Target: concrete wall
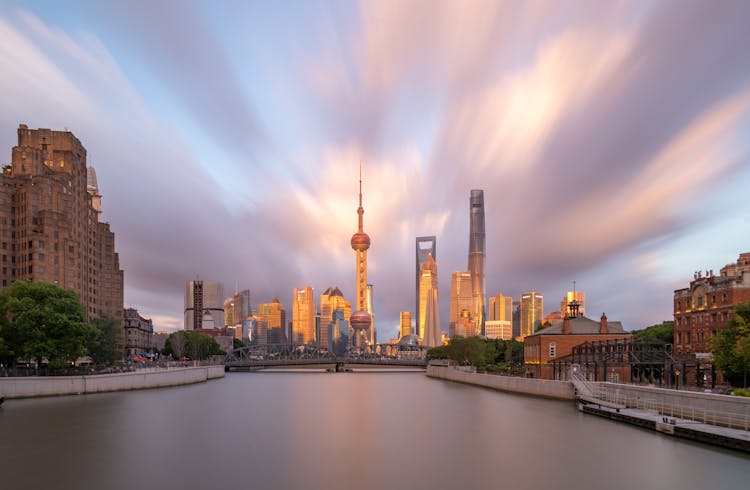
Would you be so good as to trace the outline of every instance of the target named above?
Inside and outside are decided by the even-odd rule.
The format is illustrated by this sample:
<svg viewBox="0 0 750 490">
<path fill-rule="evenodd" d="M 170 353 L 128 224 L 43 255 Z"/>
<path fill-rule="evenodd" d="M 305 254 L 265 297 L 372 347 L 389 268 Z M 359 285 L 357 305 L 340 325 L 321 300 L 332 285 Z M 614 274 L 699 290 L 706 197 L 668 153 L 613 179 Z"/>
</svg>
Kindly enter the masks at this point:
<svg viewBox="0 0 750 490">
<path fill-rule="evenodd" d="M 453 366 L 443 366 L 429 365 L 427 369 L 427 376 L 489 388 L 502 391 L 559 399 L 574 400 L 574 392 L 572 383 L 565 381 L 561 381 L 537 379 L 465 372 L 456 370 Z"/>
<path fill-rule="evenodd" d="M 202 382 L 212 379 L 224 377 L 224 369 L 222 365 L 179 368 L 154 368 L 125 373 L 78 376 L 38 377 L 8 377 L 0 378 L 0 397 L 13 398 L 64 395 L 130 390 L 181 385 Z"/>
<path fill-rule="evenodd" d="M 703 412 L 727 414 L 734 414 L 739 416 L 750 417 L 750 398 L 716 394 L 685 391 L 601 382 L 597 383 L 591 383 L 600 389 L 603 398 L 634 408 L 652 409 L 661 411 L 662 407 L 668 407 L 671 414 L 678 415 L 675 410 L 682 410 L 686 418 L 692 418 L 691 413 L 695 411 L 697 420 Z"/>
</svg>

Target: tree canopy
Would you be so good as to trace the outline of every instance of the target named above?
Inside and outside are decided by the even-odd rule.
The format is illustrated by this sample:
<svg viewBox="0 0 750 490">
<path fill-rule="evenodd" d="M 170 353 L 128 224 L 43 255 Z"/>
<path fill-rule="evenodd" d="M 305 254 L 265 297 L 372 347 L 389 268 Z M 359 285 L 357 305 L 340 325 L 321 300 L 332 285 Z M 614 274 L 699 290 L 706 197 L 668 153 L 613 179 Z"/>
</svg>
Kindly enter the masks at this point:
<svg viewBox="0 0 750 490">
<path fill-rule="evenodd" d="M 665 321 L 660 324 L 652 325 L 643 329 L 632 331 L 633 338 L 636 339 L 656 341 L 672 344 L 674 337 L 674 321 Z"/>
<path fill-rule="evenodd" d="M 26 281 L 16 281 L 0 292 L 0 351 L 5 350 L 5 356 L 13 363 L 18 358 L 33 360 L 40 364 L 45 358 L 51 368 L 61 368 L 88 352 L 86 348 L 95 334 L 86 321 L 84 308 L 78 300 L 74 292 L 49 283 Z"/>
<path fill-rule="evenodd" d="M 203 332 L 191 331 L 181 331 L 170 334 L 167 339 L 163 351 L 164 355 L 170 355 L 178 359 L 184 356 L 194 360 L 201 360 L 206 359 L 210 356 L 226 354 L 220 348 L 215 339 Z"/>
<path fill-rule="evenodd" d="M 103 317 L 92 320 L 90 323 L 93 333 L 88 345 L 88 351 L 89 355 L 96 364 L 102 364 L 111 365 L 116 361 L 122 358 L 123 352 L 123 345 L 120 327 L 116 319 L 111 317 Z"/>
<path fill-rule="evenodd" d="M 487 339 L 476 337 L 454 337 L 450 339 L 447 345 L 435 347 L 429 350 L 426 355 L 426 360 L 439 359 L 450 359 L 462 365 L 471 365 L 481 370 L 511 372 L 514 366 L 521 366 L 523 359 L 523 343 L 513 340 Z"/>
<path fill-rule="evenodd" d="M 747 389 L 750 366 L 750 302 L 737 305 L 733 316 L 727 323 L 726 327 L 718 332 L 712 339 L 711 346 L 714 366 L 722 372 L 725 378 L 734 386 L 741 386 Z"/>
</svg>

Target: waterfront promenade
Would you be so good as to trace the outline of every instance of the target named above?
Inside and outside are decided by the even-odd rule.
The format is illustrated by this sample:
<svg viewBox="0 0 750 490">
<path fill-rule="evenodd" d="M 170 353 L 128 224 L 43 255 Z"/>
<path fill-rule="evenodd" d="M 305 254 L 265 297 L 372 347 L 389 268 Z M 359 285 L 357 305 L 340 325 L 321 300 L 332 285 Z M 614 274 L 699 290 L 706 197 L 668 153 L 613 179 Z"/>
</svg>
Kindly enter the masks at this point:
<svg viewBox="0 0 750 490">
<path fill-rule="evenodd" d="M 144 389 L 183 385 L 203 382 L 213 379 L 221 378 L 225 375 L 223 365 L 207 365 L 203 366 L 175 367 L 163 368 L 159 367 L 143 368 L 134 371 L 119 373 L 67 376 L 0 377 L 0 396 L 7 398 L 23 398 L 83 394 Z"/>
</svg>

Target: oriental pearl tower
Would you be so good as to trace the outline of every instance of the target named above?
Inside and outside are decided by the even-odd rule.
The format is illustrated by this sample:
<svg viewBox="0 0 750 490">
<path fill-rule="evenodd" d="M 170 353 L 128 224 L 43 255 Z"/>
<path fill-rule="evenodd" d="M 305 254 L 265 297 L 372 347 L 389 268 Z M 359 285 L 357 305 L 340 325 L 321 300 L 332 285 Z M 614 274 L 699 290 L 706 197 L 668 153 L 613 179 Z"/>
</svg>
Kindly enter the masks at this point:
<svg viewBox="0 0 750 490">
<path fill-rule="evenodd" d="M 363 230 L 363 217 L 364 211 L 362 203 L 362 167 L 360 163 L 359 195 L 358 220 L 358 231 L 351 237 L 351 245 L 355 252 L 356 258 L 356 312 L 352 313 L 350 317 L 350 323 L 354 331 L 354 338 L 352 344 L 355 348 L 362 349 L 366 348 L 368 342 L 367 337 L 368 330 L 372 324 L 372 319 L 367 310 L 366 296 L 367 282 L 367 251 L 370 246 L 370 238 Z"/>
</svg>

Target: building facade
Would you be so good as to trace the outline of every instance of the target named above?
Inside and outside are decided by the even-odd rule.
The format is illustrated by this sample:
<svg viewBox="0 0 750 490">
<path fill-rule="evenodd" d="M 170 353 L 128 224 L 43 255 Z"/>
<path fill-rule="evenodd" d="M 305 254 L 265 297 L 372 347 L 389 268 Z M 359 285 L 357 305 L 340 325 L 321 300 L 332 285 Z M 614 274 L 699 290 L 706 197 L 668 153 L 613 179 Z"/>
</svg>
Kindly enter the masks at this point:
<svg viewBox="0 0 750 490">
<path fill-rule="evenodd" d="M 295 288 L 294 291 L 292 315 L 292 329 L 293 343 L 298 344 L 313 344 L 316 342 L 315 333 L 315 319 L 316 315 L 313 291 L 312 287 L 308 286 L 302 288 Z"/>
<path fill-rule="evenodd" d="M 501 320 L 487 320 L 485 323 L 485 335 L 487 339 L 493 339 L 510 340 L 513 338 L 512 333 L 512 322 L 508 320 L 505 321 Z"/>
<path fill-rule="evenodd" d="M 578 307 L 578 311 L 581 316 L 584 316 L 586 312 L 585 307 L 585 293 L 581 291 L 568 291 L 564 296 L 561 302 L 561 307 L 559 311 L 562 315 L 569 310 L 569 304 L 574 301 L 577 301 Z"/>
<path fill-rule="evenodd" d="M 273 344 L 278 344 L 287 343 L 287 339 L 285 334 L 286 326 L 286 313 L 285 309 L 276 296 L 271 303 L 263 303 L 258 305 L 258 316 L 265 318 L 267 322 L 268 338 L 268 343 Z"/>
<path fill-rule="evenodd" d="M 203 329 L 207 330 L 222 329 L 225 327 L 224 315 L 224 293 L 222 283 L 208 281 L 196 280 L 187 282 L 185 291 L 184 330 L 199 330 Z"/>
<path fill-rule="evenodd" d="M 123 323 L 125 350 L 126 356 L 137 356 L 154 350 L 154 333 L 152 320 L 142 317 L 135 308 L 125 308 L 123 314 Z"/>
<path fill-rule="evenodd" d="M 420 284 L 422 267 L 429 254 L 433 257 L 433 260 L 437 260 L 436 249 L 436 236 L 423 236 L 421 237 L 416 237 L 415 246 L 415 263 L 416 267 L 415 274 L 415 304 L 414 317 L 418 324 L 420 317 L 421 319 L 420 306 Z"/>
<path fill-rule="evenodd" d="M 588 342 L 595 342 L 608 341 L 614 345 L 619 341 L 631 340 L 632 335 L 623 328 L 621 322 L 610 322 L 604 313 L 599 322 L 582 316 L 574 318 L 567 317 L 538 332 L 529 335 L 524 338 L 524 364 L 527 377 L 546 379 L 566 379 L 566 373 L 556 372 L 555 365 L 556 361 L 570 355 L 575 347 Z M 630 380 L 630 367 L 617 367 L 613 364 L 610 372 L 606 373 L 605 378 L 613 380 Z"/>
<path fill-rule="evenodd" d="M 426 332 L 427 314 L 427 304 L 431 295 L 431 289 L 437 290 L 438 286 L 437 271 L 437 265 L 431 254 L 429 254 L 423 265 L 420 277 L 419 297 L 420 315 L 417 326 L 417 335 L 420 340 L 424 341 Z"/>
<path fill-rule="evenodd" d="M 674 352 L 678 357 L 691 360 L 710 359 L 710 338 L 726 326 L 726 322 L 732 317 L 736 304 L 750 301 L 750 252 L 740 254 L 736 263 L 729 264 L 720 269 L 719 275 L 714 275 L 713 271 L 696 272 L 688 287 L 674 291 Z"/>
<path fill-rule="evenodd" d="M 108 224 L 101 221 L 101 201 L 94 169 L 86 165 L 87 152 L 79 140 L 69 131 L 54 131 L 47 129 L 30 129 L 22 123 L 17 130 L 18 144 L 12 150 L 11 164 L 3 167 L 0 177 L 0 248 L 2 263 L 0 270 L 0 283 L 4 289 L 17 279 L 48 282 L 74 291 L 85 308 L 87 319 L 109 316 L 116 319 L 121 329 L 123 324 L 123 273 L 119 265 L 119 257 L 115 250 L 115 237 Z"/>
<path fill-rule="evenodd" d="M 520 319 L 520 332 L 519 336 L 520 340 L 534 333 L 538 325 L 540 325 L 543 319 L 543 294 L 534 291 L 521 294 L 519 305 Z"/>
<path fill-rule="evenodd" d="M 407 311 L 401 311 L 400 314 L 400 318 L 399 339 L 400 339 L 413 332 L 412 321 L 412 317 L 411 312 Z"/>
<path fill-rule="evenodd" d="M 472 274 L 468 271 L 456 271 L 451 274 L 451 291 L 449 313 L 449 336 L 453 337 L 457 335 L 456 330 L 456 326 L 463 313 L 467 311 L 469 320 L 473 322 L 472 312 L 474 307 L 474 303 L 472 279 Z M 468 333 L 471 335 L 460 335 L 463 336 L 472 336 L 480 334 L 474 329 L 470 329 L 468 332 L 464 331 L 464 334 Z"/>
<path fill-rule="evenodd" d="M 321 346 L 327 346 L 330 344 L 329 340 L 331 332 L 330 328 L 333 318 L 334 312 L 338 310 L 342 311 L 344 320 L 348 323 L 351 315 L 351 305 L 344 297 L 341 291 L 338 287 L 328 287 L 320 296 L 320 304 L 319 308 L 320 322 L 320 335 L 317 342 Z"/>
<path fill-rule="evenodd" d="M 470 229 L 468 263 L 468 269 L 471 274 L 472 286 L 472 319 L 477 335 L 484 335 L 484 323 L 486 319 L 485 304 L 485 248 L 486 244 L 485 233 L 485 218 L 483 190 L 471 190 L 470 199 Z"/>
</svg>

